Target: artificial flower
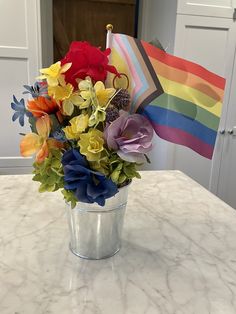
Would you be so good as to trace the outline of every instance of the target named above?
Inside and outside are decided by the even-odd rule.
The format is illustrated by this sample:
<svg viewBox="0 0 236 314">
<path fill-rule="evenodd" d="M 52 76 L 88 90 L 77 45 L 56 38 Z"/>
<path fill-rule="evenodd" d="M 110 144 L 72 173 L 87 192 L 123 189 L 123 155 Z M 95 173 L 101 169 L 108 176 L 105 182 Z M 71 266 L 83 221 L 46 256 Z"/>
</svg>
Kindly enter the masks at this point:
<svg viewBox="0 0 236 314">
<path fill-rule="evenodd" d="M 72 93 L 69 97 L 64 100 L 63 100 L 62 104 L 63 112 L 67 115 L 71 116 L 74 110 L 74 106 L 80 106 L 80 105 L 83 101 L 81 97 L 78 92 L 74 92 L 76 93 Z"/>
<path fill-rule="evenodd" d="M 49 68 L 44 68 L 40 70 L 40 74 L 41 73 L 43 74 L 37 78 L 40 79 L 46 79 L 49 86 L 55 86 L 59 85 L 60 81 L 63 80 L 63 74 L 68 71 L 68 70 L 71 66 L 71 63 L 63 63 L 63 65 L 62 66 L 60 61 L 58 61 L 50 66 Z"/>
<path fill-rule="evenodd" d="M 88 115 L 82 114 L 80 114 L 80 115 L 73 118 L 69 121 L 70 125 L 71 126 L 66 126 L 63 130 L 67 139 L 70 140 L 74 140 L 79 139 L 80 136 L 82 132 L 84 132 L 88 126 Z"/>
<path fill-rule="evenodd" d="M 70 84 L 62 84 L 64 85 L 50 86 L 48 88 L 48 95 L 53 97 L 57 102 L 61 101 L 70 97 L 73 91 L 73 86 Z"/>
<path fill-rule="evenodd" d="M 94 88 L 96 95 L 96 96 L 98 100 L 99 106 L 104 107 L 106 107 L 109 101 L 114 94 L 115 94 L 116 90 L 113 88 L 105 88 L 105 86 L 103 82 L 99 81 L 95 83 Z"/>
<path fill-rule="evenodd" d="M 79 82 L 78 86 L 80 91 L 80 95 L 82 99 L 82 101 L 79 107 L 81 108 L 79 109 L 85 109 L 93 105 L 93 106 L 98 107 L 99 105 L 95 90 L 91 80 L 90 77 L 87 77 L 86 80 L 83 80 Z"/>
<path fill-rule="evenodd" d="M 48 97 L 47 84 L 46 82 L 37 82 L 33 85 L 35 86 L 23 85 L 23 87 L 27 90 L 22 93 L 24 94 L 29 94 L 34 98 L 36 98 L 40 96 Z"/>
<path fill-rule="evenodd" d="M 59 142 L 54 139 L 49 139 L 48 137 L 50 133 L 50 119 L 48 115 L 42 117 L 37 119 L 36 124 L 36 129 L 38 134 L 34 133 L 30 133 L 25 135 L 21 141 L 20 146 L 21 155 L 24 157 L 27 157 L 32 155 L 36 153 L 36 162 L 40 163 L 43 162 L 46 157 L 48 157 L 50 149 L 53 148 L 62 148 L 63 144 Z"/>
<path fill-rule="evenodd" d="M 95 108 L 95 110 L 91 115 L 89 119 L 89 126 L 92 127 L 96 127 L 100 122 L 104 122 L 106 119 L 106 111 L 103 107 L 102 109 L 99 105 L 99 107 Z"/>
<path fill-rule="evenodd" d="M 86 80 L 81 81 L 79 84 L 79 88 L 81 97 L 84 99 L 84 103 L 81 103 L 80 108 L 86 108 L 92 105 L 96 107 L 101 106 L 99 107 L 106 108 L 109 103 L 110 100 L 115 93 L 117 91 L 113 88 L 105 88 L 105 87 L 104 83 L 100 81 L 96 82 L 94 86 L 93 85 L 90 78 L 86 78 Z"/>
<path fill-rule="evenodd" d="M 86 156 L 87 160 L 90 161 L 95 161 L 99 160 L 101 156 L 101 152 L 103 151 L 104 147 L 103 148 L 104 141 L 103 136 L 103 132 L 100 131 L 96 129 L 91 128 L 88 133 L 84 133 L 80 135 L 80 139 L 78 142 L 78 144 L 80 148 L 80 153 Z"/>
<path fill-rule="evenodd" d="M 90 168 L 96 171 L 100 172 L 105 175 L 109 175 L 109 160 L 107 152 L 104 149 L 101 154 L 99 159 L 95 161 L 89 161 Z"/>
<path fill-rule="evenodd" d="M 120 158 L 126 161 L 140 163 L 145 161 L 145 157 L 144 154 L 150 151 L 152 147 L 153 129 L 149 121 L 145 117 L 138 114 L 122 114 L 119 118 L 112 122 L 105 130 L 104 134 L 108 147 L 116 151 Z"/>
<path fill-rule="evenodd" d="M 32 100 L 28 100 L 28 102 L 27 109 L 32 113 L 34 117 L 40 117 L 46 115 L 44 114 L 48 114 L 57 113 L 59 110 L 60 109 L 57 103 L 54 99 L 50 97 L 48 98 L 41 96 L 38 97 Z"/>
<path fill-rule="evenodd" d="M 92 46 L 87 42 L 83 42 L 75 41 L 71 43 L 70 48 L 68 52 L 65 57 L 61 60 L 61 64 L 63 65 L 68 63 L 72 63 L 72 65 L 65 74 L 65 79 L 67 83 L 71 83 L 75 87 L 77 87 L 77 79 L 84 79 L 88 76 L 95 81 L 105 81 L 108 72 L 115 73 L 113 74 L 119 75 L 115 67 L 108 64 L 108 56 L 111 51 L 108 47 L 104 52 L 97 48 Z"/>
<path fill-rule="evenodd" d="M 91 170 L 85 158 L 75 149 L 72 149 L 64 153 L 62 160 L 63 167 L 64 171 L 64 178 L 65 184 L 64 188 L 67 190 L 73 191 L 75 195 L 80 202 L 88 203 L 92 203 L 96 202 L 101 206 L 105 206 L 105 200 L 115 195 L 118 191 L 117 186 L 109 179 L 104 175 L 98 172 Z"/>
<path fill-rule="evenodd" d="M 25 105 L 24 99 L 21 99 L 19 102 L 13 94 L 13 102 L 11 104 L 11 108 L 16 111 L 13 115 L 12 118 L 13 123 L 16 119 L 19 119 L 19 122 L 21 126 L 24 126 L 24 116 L 26 115 L 28 117 L 32 117 L 32 114 L 28 111 L 26 110 Z"/>
</svg>

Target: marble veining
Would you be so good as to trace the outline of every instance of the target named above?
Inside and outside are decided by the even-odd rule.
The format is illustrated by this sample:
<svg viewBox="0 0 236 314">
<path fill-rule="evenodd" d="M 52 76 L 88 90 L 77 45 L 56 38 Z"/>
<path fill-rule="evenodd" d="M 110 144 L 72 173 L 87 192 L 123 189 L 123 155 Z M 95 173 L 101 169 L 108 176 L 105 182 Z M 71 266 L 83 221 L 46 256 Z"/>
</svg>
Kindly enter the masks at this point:
<svg viewBox="0 0 236 314">
<path fill-rule="evenodd" d="M 142 180 L 135 180 L 130 187 L 123 237 L 123 246 L 120 252 L 112 258 L 98 261 L 87 261 L 74 256 L 68 249 L 69 235 L 64 204 L 60 193 L 47 193 L 41 194 L 37 193 L 38 184 L 31 181 L 30 175 L 8 176 L 0 176 L 0 314 L 7 314 L 177 314 L 236 314 L 236 211 L 179 171 L 142 172 Z"/>
</svg>

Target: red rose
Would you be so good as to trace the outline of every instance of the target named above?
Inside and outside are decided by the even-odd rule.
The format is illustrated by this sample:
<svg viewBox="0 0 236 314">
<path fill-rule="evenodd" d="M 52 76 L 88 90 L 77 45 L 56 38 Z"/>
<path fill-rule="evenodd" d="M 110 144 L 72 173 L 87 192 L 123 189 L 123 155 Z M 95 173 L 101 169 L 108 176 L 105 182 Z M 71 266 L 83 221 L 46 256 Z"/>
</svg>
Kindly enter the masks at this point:
<svg viewBox="0 0 236 314">
<path fill-rule="evenodd" d="M 90 76 L 92 80 L 97 81 L 105 81 L 107 76 L 107 72 L 110 72 L 119 75 L 115 67 L 108 64 L 109 60 L 108 61 L 108 56 L 111 51 L 108 47 L 103 53 L 100 49 L 90 45 L 88 42 L 83 42 L 75 41 L 71 43 L 69 51 L 61 61 L 61 65 L 72 62 L 72 66 L 70 68 L 65 74 L 65 79 L 67 83 L 71 83 L 74 87 L 78 87 L 77 86 L 76 78 L 85 79 L 86 76 Z"/>
</svg>

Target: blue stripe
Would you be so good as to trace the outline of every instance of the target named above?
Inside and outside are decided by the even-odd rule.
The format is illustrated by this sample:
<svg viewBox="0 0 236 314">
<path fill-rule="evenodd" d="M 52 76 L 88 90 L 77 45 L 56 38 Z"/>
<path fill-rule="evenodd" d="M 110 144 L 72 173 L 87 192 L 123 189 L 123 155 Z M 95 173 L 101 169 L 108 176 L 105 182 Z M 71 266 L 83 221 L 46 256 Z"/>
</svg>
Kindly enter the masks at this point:
<svg viewBox="0 0 236 314">
<path fill-rule="evenodd" d="M 162 125 L 168 126 L 174 128 L 180 129 L 198 138 L 207 144 L 214 145 L 216 140 L 217 132 L 209 128 L 195 120 L 188 117 L 180 113 L 175 112 L 167 109 L 155 106 L 149 105 L 145 107 L 145 108 L 142 114 L 148 117 L 149 121 Z"/>
</svg>

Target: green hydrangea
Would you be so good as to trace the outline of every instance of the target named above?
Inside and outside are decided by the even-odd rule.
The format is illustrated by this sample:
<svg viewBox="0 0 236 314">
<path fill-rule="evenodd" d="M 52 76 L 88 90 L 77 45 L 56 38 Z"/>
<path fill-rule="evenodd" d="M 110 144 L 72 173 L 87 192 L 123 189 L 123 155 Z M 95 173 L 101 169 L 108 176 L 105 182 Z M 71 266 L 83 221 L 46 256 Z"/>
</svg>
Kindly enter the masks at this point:
<svg viewBox="0 0 236 314">
<path fill-rule="evenodd" d="M 129 162 L 122 160 L 115 152 L 110 159 L 110 176 L 111 180 L 119 186 L 124 184 L 125 183 L 130 181 L 134 178 L 141 178 L 141 177 L 136 168 L 138 164 Z"/>
<path fill-rule="evenodd" d="M 64 183 L 63 176 L 64 178 L 62 163 L 61 165 L 62 152 L 58 150 L 51 150 L 48 157 L 41 163 L 36 163 L 36 162 L 33 164 L 34 168 L 33 174 L 34 174 L 33 180 L 36 181 L 40 182 L 41 184 L 39 188 L 39 192 L 52 192 L 64 187 Z"/>
</svg>

